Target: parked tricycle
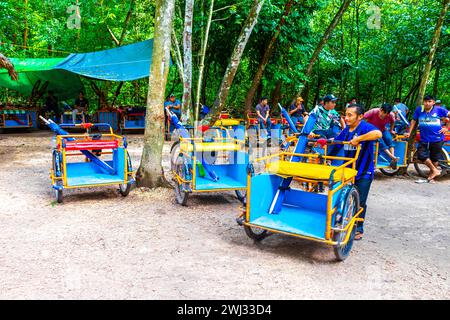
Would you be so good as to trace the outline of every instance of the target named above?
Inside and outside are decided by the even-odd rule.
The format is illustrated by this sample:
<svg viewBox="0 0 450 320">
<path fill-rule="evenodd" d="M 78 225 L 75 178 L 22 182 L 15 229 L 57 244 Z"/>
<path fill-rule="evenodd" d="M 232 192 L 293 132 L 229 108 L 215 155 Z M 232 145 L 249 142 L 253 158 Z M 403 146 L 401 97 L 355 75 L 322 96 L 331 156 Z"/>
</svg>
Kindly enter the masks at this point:
<svg viewBox="0 0 450 320">
<path fill-rule="evenodd" d="M 171 152 L 171 167 L 174 178 L 175 186 L 175 193 L 177 204 L 186 205 L 189 194 L 196 193 L 229 191 L 235 191 L 238 198 L 243 201 L 245 197 L 245 192 L 247 188 L 247 175 L 248 155 L 245 151 L 245 142 L 241 134 L 231 136 L 228 130 L 221 128 L 213 128 L 207 133 L 201 137 L 191 137 L 188 131 L 178 119 L 176 115 L 166 108 L 167 115 L 170 115 L 172 122 L 179 133 L 179 140 L 172 145 Z"/>
<path fill-rule="evenodd" d="M 315 153 L 304 154 L 308 142 L 317 142 L 307 138 L 316 120 L 315 116 L 311 116 L 300 134 L 294 152 L 282 152 L 257 159 L 251 163 L 248 172 L 247 198 L 245 210 L 237 220 L 239 224 L 243 225 L 247 235 L 256 241 L 260 241 L 272 233 L 279 233 L 320 242 L 332 245 L 337 259 L 341 261 L 347 258 L 351 250 L 356 232 L 356 223 L 363 220 L 359 216 L 363 210 L 359 205 L 359 194 L 354 182 L 357 172 L 355 165 L 360 149 L 358 145 L 355 158 L 344 158 L 340 153 L 336 156 L 328 156 Z M 316 189 L 306 190 L 302 187 L 305 183 L 320 184 L 328 188 L 319 194 Z M 264 172 L 257 174 L 252 169 L 256 163 L 266 160 Z M 348 144 L 348 142 L 331 141 L 327 140 L 327 144 Z M 296 182 L 300 187 L 290 186 Z"/>
<path fill-rule="evenodd" d="M 70 134 L 51 120 L 40 117 L 43 122 L 55 132 L 54 143 L 52 154 L 52 166 L 50 171 L 50 175 L 57 202 L 60 203 L 63 201 L 63 190 L 68 189 L 117 185 L 122 196 L 126 196 L 130 193 L 131 186 L 134 181 L 131 160 L 127 151 L 127 142 L 125 138 L 114 134 L 112 129 L 109 124 L 95 123 L 97 124 L 87 123 L 76 125 L 66 125 L 86 129 L 86 134 Z M 108 133 L 90 133 L 92 128 L 106 128 Z M 71 160 L 78 159 L 78 161 Z"/>
</svg>

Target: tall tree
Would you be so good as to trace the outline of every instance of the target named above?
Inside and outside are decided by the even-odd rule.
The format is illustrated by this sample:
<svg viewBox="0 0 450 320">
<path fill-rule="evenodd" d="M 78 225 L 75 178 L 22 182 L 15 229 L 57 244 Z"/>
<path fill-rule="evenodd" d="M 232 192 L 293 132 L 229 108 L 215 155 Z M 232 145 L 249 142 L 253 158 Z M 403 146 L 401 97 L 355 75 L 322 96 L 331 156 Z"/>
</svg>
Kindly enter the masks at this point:
<svg viewBox="0 0 450 320">
<path fill-rule="evenodd" d="M 335 28 L 352 1 L 353 0 L 344 0 L 344 1 L 336 14 L 330 23 L 318 44 L 317 45 L 310 59 L 307 67 L 305 73 L 305 84 L 300 93 L 305 100 L 306 105 L 308 101 L 309 89 L 309 77 L 312 75 L 313 67 L 323 48 L 327 43 L 332 33 Z"/>
<path fill-rule="evenodd" d="M 263 56 L 259 64 L 258 68 L 246 97 L 245 104 L 246 111 L 250 112 L 253 102 L 254 97 L 259 84 L 262 78 L 264 71 L 275 48 L 276 42 L 281 32 L 281 27 L 286 23 L 286 18 L 289 14 L 293 5 L 293 4 L 297 2 L 296 0 L 287 0 L 284 10 L 279 22 L 273 35 L 267 46 Z"/>
<path fill-rule="evenodd" d="M 204 65 L 205 58 L 208 41 L 210 28 L 212 19 L 214 4 L 214 0 L 211 0 L 208 15 L 204 38 L 202 40 L 202 45 L 200 53 L 199 74 L 198 79 L 196 96 L 195 105 L 194 120 L 196 121 L 198 120 L 200 105 L 200 100 L 202 84 Z"/>
<path fill-rule="evenodd" d="M 169 185 L 164 177 L 162 165 L 162 154 L 164 139 L 164 112 L 162 107 L 164 100 L 165 90 L 169 68 L 170 60 L 171 37 L 173 13 L 174 12 L 175 0 L 156 0 L 154 39 L 152 57 L 152 63 L 150 69 L 148 96 L 147 95 L 146 125 L 144 135 L 144 144 L 140 166 L 136 175 L 138 186 L 154 188 L 155 187 Z"/>
<path fill-rule="evenodd" d="M 182 110 L 182 120 L 187 121 L 190 117 L 191 107 L 192 79 L 192 34 L 193 20 L 194 4 L 194 0 L 186 0 L 185 5 L 185 13 L 184 30 L 183 37 L 184 59 L 184 80 L 183 87 Z"/>
<path fill-rule="evenodd" d="M 431 42 L 428 56 L 427 61 L 424 67 L 419 88 L 419 93 L 416 101 L 416 105 L 421 105 L 424 96 L 431 70 L 434 58 L 439 42 L 443 24 L 445 19 L 446 14 L 448 10 L 450 0 L 442 0 L 442 9 L 436 24 L 434 35 Z"/>
<path fill-rule="evenodd" d="M 261 9 L 265 1 L 266 0 L 254 0 L 254 3 L 248 16 L 245 22 L 232 53 L 231 58 L 226 70 L 219 89 L 215 99 L 212 114 L 220 112 L 224 107 L 228 97 L 231 86 L 240 63 L 241 58 L 244 51 L 249 38 L 257 21 L 258 16 Z"/>
<path fill-rule="evenodd" d="M 23 41 L 23 45 L 25 49 L 27 48 L 28 44 L 28 35 L 29 31 L 27 14 L 28 8 L 28 0 L 24 0 L 24 26 Z"/>
</svg>

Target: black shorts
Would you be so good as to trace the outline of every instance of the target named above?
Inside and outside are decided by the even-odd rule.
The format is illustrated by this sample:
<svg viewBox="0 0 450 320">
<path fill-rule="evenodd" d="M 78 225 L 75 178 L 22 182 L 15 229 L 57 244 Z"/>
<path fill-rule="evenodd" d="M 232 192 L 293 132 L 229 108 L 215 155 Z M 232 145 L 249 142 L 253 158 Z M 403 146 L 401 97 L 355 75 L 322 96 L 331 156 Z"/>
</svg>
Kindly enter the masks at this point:
<svg viewBox="0 0 450 320">
<path fill-rule="evenodd" d="M 421 161 L 425 161 L 429 158 L 432 162 L 436 162 L 442 158 L 442 151 L 443 143 L 445 142 L 437 142 L 429 143 L 421 142 L 419 143 L 418 152 L 418 159 Z"/>
</svg>

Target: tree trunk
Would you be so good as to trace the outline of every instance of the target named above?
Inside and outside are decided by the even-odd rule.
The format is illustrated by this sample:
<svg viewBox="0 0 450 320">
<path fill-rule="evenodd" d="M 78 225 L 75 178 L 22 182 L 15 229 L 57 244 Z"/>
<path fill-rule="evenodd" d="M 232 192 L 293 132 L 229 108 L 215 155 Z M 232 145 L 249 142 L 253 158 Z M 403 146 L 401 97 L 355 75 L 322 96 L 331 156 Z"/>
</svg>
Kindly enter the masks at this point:
<svg viewBox="0 0 450 320">
<path fill-rule="evenodd" d="M 18 79 L 18 75 L 15 69 L 14 70 L 14 66 L 11 62 L 7 57 L 0 53 L 0 69 L 4 68 L 5 70 L 6 68 L 10 77 L 13 81 L 17 81 Z"/>
<path fill-rule="evenodd" d="M 245 22 L 240 34 L 238 38 L 223 78 L 215 100 L 214 105 L 211 111 L 211 115 L 220 112 L 224 107 L 226 103 L 232 83 L 241 59 L 243 53 L 254 26 L 256 24 L 259 13 L 265 1 L 266 0 L 254 0 L 253 6 Z"/>
<path fill-rule="evenodd" d="M 209 78 L 209 73 L 210 65 L 208 64 L 207 63 L 204 72 L 205 77 L 204 75 L 202 82 L 201 97 L 201 103 L 206 105 L 207 104 L 206 99 L 206 86 L 208 82 Z"/>
<path fill-rule="evenodd" d="M 187 121 L 191 118 L 190 115 L 191 104 L 192 82 L 192 30 L 193 20 L 194 0 L 185 0 L 185 14 L 184 29 L 183 38 L 184 60 L 184 78 L 183 87 L 182 110 L 182 120 Z"/>
<path fill-rule="evenodd" d="M 99 107 L 100 109 L 104 108 L 108 108 L 108 104 L 107 99 L 105 92 L 107 92 L 98 87 L 96 83 L 92 80 L 91 79 L 90 84 L 92 89 L 97 96 L 99 100 Z"/>
<path fill-rule="evenodd" d="M 122 44 L 126 34 L 126 30 L 129 23 L 131 19 L 133 11 L 133 8 L 135 0 L 130 0 L 130 5 L 129 10 L 127 14 L 126 18 L 124 22 L 124 26 L 119 40 L 119 46 Z"/>
<path fill-rule="evenodd" d="M 27 50 L 28 36 L 28 32 L 29 32 L 27 15 L 28 5 L 28 0 L 24 0 L 24 26 L 23 41 L 23 45 L 25 50 Z"/>
<path fill-rule="evenodd" d="M 322 85 L 321 80 L 320 62 L 320 57 L 317 61 L 317 86 L 315 94 L 315 98 L 314 98 L 311 110 L 315 107 L 315 103 L 319 103 L 318 102 L 320 99 L 320 90 Z M 306 109 L 306 105 L 305 103 L 305 107 Z"/>
<path fill-rule="evenodd" d="M 271 101 L 270 99 L 273 108 L 277 108 L 278 102 L 280 101 L 281 95 L 282 80 L 277 80 L 274 90 L 272 92 L 271 97 Z"/>
<path fill-rule="evenodd" d="M 254 77 L 246 98 L 245 103 L 246 112 L 250 112 L 252 107 L 255 94 L 264 72 L 265 68 L 269 61 L 270 57 L 271 57 L 275 47 L 275 44 L 281 32 L 281 27 L 286 23 L 286 18 L 289 14 L 291 10 L 294 0 L 289 0 L 286 4 L 282 15 L 275 31 L 270 41 L 267 46 L 263 56 L 261 60 L 256 73 Z"/>
<path fill-rule="evenodd" d="M 162 155 L 164 139 L 164 111 L 162 107 L 164 100 L 165 90 L 170 62 L 170 56 L 172 21 L 175 4 L 175 0 L 156 0 L 154 39 L 152 58 L 152 63 L 150 69 L 145 126 L 144 143 L 140 166 L 136 175 L 137 185 L 140 187 L 146 187 L 153 188 L 161 186 L 169 186 L 164 177 L 162 165 Z"/>
<path fill-rule="evenodd" d="M 174 27 L 172 30 L 172 40 L 175 53 L 175 59 L 177 67 L 177 68 L 181 82 L 182 83 L 184 83 L 184 74 L 183 61 L 179 44 L 175 31 Z"/>
<path fill-rule="evenodd" d="M 437 22 L 433 38 L 431 42 L 430 49 L 427 61 L 424 68 L 421 79 L 421 83 L 419 87 L 419 93 L 416 101 L 416 105 L 421 105 L 425 92 L 430 73 L 437 47 L 438 46 L 442 28 L 445 17 L 448 10 L 450 0 L 442 0 L 442 9 L 439 17 Z"/>
<path fill-rule="evenodd" d="M 308 97 L 309 91 L 309 86 L 307 85 L 309 82 L 309 78 L 312 73 L 314 64 L 323 48 L 326 44 L 328 42 L 329 38 L 346 10 L 352 1 L 353 0 L 344 0 L 344 1 L 340 8 L 334 17 L 312 55 L 308 65 L 305 72 L 305 76 L 306 80 L 305 80 L 303 89 L 299 93 L 306 101 Z"/>
<path fill-rule="evenodd" d="M 436 97 L 438 94 L 438 87 L 440 75 L 440 66 L 439 64 L 436 68 L 434 77 L 433 90 L 433 95 Z"/>
<path fill-rule="evenodd" d="M 214 0 L 211 0 L 210 6 L 209 9 L 208 18 L 204 37 L 202 41 L 202 46 L 200 54 L 199 72 L 196 97 L 194 119 L 196 121 L 198 121 L 200 106 L 200 100 L 201 94 L 202 82 L 204 67 L 205 56 L 207 47 L 208 40 L 210 27 L 211 24 L 214 5 Z"/>
</svg>

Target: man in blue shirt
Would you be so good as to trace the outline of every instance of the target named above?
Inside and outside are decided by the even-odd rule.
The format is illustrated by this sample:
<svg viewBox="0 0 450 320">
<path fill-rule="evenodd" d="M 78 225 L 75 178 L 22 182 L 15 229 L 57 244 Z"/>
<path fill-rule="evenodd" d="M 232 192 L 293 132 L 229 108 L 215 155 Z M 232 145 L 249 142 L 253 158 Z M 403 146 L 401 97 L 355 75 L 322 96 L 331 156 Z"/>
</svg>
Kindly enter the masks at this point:
<svg viewBox="0 0 450 320">
<path fill-rule="evenodd" d="M 345 115 L 345 120 L 346 126 L 336 138 L 335 141 L 349 141 L 351 144 L 343 145 L 335 145 L 330 151 L 329 155 L 334 155 L 338 153 L 340 149 L 344 148 L 345 157 L 353 157 L 356 155 L 357 145 L 361 143 L 361 149 L 356 162 L 357 175 L 355 179 L 355 186 L 359 189 L 360 205 L 363 209 L 360 217 L 364 219 L 366 214 L 367 205 L 366 204 L 371 184 L 373 180 L 375 168 L 374 167 L 374 143 L 383 136 L 381 131 L 371 124 L 363 120 L 364 118 L 364 108 L 358 104 L 352 104 L 347 107 Z M 364 232 L 363 222 L 358 222 L 355 240 L 361 240 Z"/>
<path fill-rule="evenodd" d="M 181 102 L 177 99 L 176 98 L 174 94 L 170 94 L 169 98 L 164 104 L 164 108 L 168 106 L 169 110 L 176 114 L 179 120 L 181 121 Z M 174 128 L 175 128 L 171 121 L 170 123 L 170 132 L 173 132 Z"/>
<path fill-rule="evenodd" d="M 420 106 L 416 109 L 410 127 L 410 131 L 405 135 L 409 137 L 412 130 L 418 121 L 418 128 L 420 131 L 420 139 L 418 149 L 418 159 L 430 168 L 430 173 L 427 179 L 428 182 L 434 183 L 434 178 L 440 175 L 440 171 L 438 169 L 438 161 L 442 151 L 443 144 L 445 139 L 445 134 L 449 131 L 450 121 L 445 128 L 442 125 L 441 118 L 450 117 L 450 112 L 442 108 L 435 106 L 435 98 L 429 94 L 424 97 L 424 105 Z"/>
</svg>

